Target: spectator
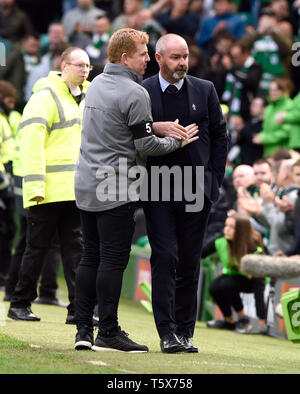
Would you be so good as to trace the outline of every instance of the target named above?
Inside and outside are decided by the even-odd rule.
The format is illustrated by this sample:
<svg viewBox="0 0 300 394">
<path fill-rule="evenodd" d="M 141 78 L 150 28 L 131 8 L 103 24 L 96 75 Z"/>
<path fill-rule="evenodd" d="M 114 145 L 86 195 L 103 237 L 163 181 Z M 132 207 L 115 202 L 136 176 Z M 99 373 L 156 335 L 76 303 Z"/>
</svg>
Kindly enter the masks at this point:
<svg viewBox="0 0 300 394">
<path fill-rule="evenodd" d="M 218 33 L 214 36 L 213 43 L 212 55 L 210 57 L 210 70 L 207 75 L 206 78 L 214 83 L 216 89 L 220 100 L 224 91 L 225 87 L 226 76 L 232 67 L 232 62 L 230 56 L 230 50 L 232 45 L 234 41 L 230 33 L 226 31 Z"/>
<path fill-rule="evenodd" d="M 107 55 L 108 41 L 112 34 L 112 27 L 110 19 L 106 15 L 97 17 L 94 23 L 93 34 L 91 38 L 91 42 L 85 49 L 88 54 L 90 58 L 91 64 L 94 66 L 99 66 L 103 68 L 105 64 L 107 59 Z"/>
<path fill-rule="evenodd" d="M 293 27 L 290 9 L 290 5 L 288 1 L 286 0 L 272 0 L 270 3 L 270 10 L 274 12 L 275 16 L 276 14 L 278 28 L 281 34 L 290 37 L 291 40 L 293 36 Z"/>
<path fill-rule="evenodd" d="M 289 149 L 292 149 L 300 152 L 300 133 L 299 135 L 300 127 L 300 91 L 295 98 L 292 100 L 291 105 L 286 111 L 281 112 L 276 116 L 276 120 L 278 124 L 282 125 L 283 129 L 287 131 L 289 138 L 288 145 Z"/>
<path fill-rule="evenodd" d="M 62 43 L 67 43 L 68 41 L 63 24 L 59 22 L 55 21 L 49 25 L 48 30 L 47 36 L 43 39 L 41 40 L 40 51 L 41 56 L 42 56 L 47 53 L 48 53 L 52 50 L 58 45 Z"/>
<path fill-rule="evenodd" d="M 230 191 L 231 202 L 232 210 L 233 210 L 239 213 L 245 214 L 248 212 L 239 204 L 238 197 L 238 190 L 241 188 L 246 189 L 250 186 L 254 184 L 255 179 L 254 178 L 254 172 L 253 167 L 243 164 L 237 166 L 233 171 L 232 177 L 233 181 L 233 185 L 234 191 Z M 229 213 L 232 211 L 230 209 Z"/>
<path fill-rule="evenodd" d="M 289 136 L 287 132 L 276 120 L 276 115 L 285 110 L 291 107 L 292 101 L 290 97 L 291 87 L 290 81 L 284 78 L 277 78 L 271 82 L 269 90 L 270 102 L 264 113 L 263 127 L 261 132 L 253 137 L 253 142 L 256 144 L 262 144 L 265 158 L 275 152 L 279 147 L 286 148 L 288 147 L 288 140 Z"/>
<path fill-rule="evenodd" d="M 122 11 L 123 0 L 94 0 L 94 5 L 98 8 L 102 9 L 106 14 L 109 18 L 111 20 L 115 19 L 116 16 L 119 15 Z"/>
<path fill-rule="evenodd" d="M 260 195 L 260 190 L 264 185 L 268 185 L 272 190 L 277 188 L 274 182 L 274 177 L 272 169 L 273 169 L 271 164 L 268 160 L 264 159 L 258 159 L 253 163 L 254 179 L 254 184 L 249 186 L 247 189 L 251 196 L 256 198 L 256 195 L 260 196 L 260 202 L 263 203 L 263 199 Z M 267 246 L 269 242 L 269 235 L 270 237 L 269 227 L 268 223 L 260 222 L 250 215 L 249 218 L 254 229 L 260 233 L 263 238 L 263 242 L 267 250 Z"/>
<path fill-rule="evenodd" d="M 0 67 L 0 78 L 9 82 L 17 89 L 16 109 L 21 113 L 25 105 L 24 94 L 24 90 L 28 73 L 40 62 L 39 51 L 39 36 L 35 33 L 31 33 L 25 36 L 24 36 L 20 43 L 20 47 L 17 45 L 12 45 L 6 56 L 6 67 Z"/>
<path fill-rule="evenodd" d="M 241 160 L 241 164 L 246 164 L 251 166 L 255 161 L 263 157 L 263 149 L 262 145 L 254 144 L 252 140 L 253 136 L 261 132 L 262 128 L 263 121 L 265 109 L 268 103 L 267 99 L 263 96 L 256 96 L 252 101 L 250 105 L 250 120 L 248 121 L 240 132 L 237 142 L 241 149 L 240 156 Z"/>
<path fill-rule="evenodd" d="M 229 0 L 216 0 L 214 6 L 215 12 L 215 16 L 211 17 L 204 20 L 199 29 L 197 35 L 197 44 L 207 52 L 210 53 L 210 49 L 214 36 L 221 31 L 228 30 L 234 39 L 239 39 L 244 36 L 246 31 L 244 22 L 240 18 L 239 16 L 234 14 L 234 9 L 233 2 Z"/>
<path fill-rule="evenodd" d="M 253 164 L 254 178 L 254 182 L 255 190 L 251 191 L 253 196 L 254 192 L 259 192 L 259 189 L 262 184 L 266 184 L 270 185 L 274 182 L 274 178 L 272 170 L 272 166 L 268 160 L 264 159 L 257 159 Z"/>
<path fill-rule="evenodd" d="M 202 253 L 202 257 L 217 252 L 223 267 L 222 274 L 215 278 L 210 285 L 210 292 L 214 301 L 219 307 L 224 317 L 224 320 L 213 320 L 207 322 L 207 327 L 212 328 L 232 330 L 242 333 L 250 332 L 251 328 L 249 317 L 245 314 L 243 304 L 240 293 L 254 293 L 255 297 L 256 309 L 257 316 L 259 320 L 259 329 L 263 328 L 265 321 L 264 286 L 264 279 L 260 278 L 249 278 L 245 273 L 241 272 L 240 267 L 241 258 L 247 254 L 263 254 L 263 247 L 260 235 L 253 229 L 249 220 L 246 216 L 235 214 L 226 219 L 224 230 L 224 236 L 217 238 L 209 244 L 205 246 Z M 233 314 L 233 310 L 237 313 L 238 321 L 236 322 Z"/>
<path fill-rule="evenodd" d="M 295 161 L 291 159 L 278 162 L 273 168 L 274 170 L 275 182 L 277 190 L 273 190 L 270 185 L 262 184 L 260 188 L 260 195 L 263 200 L 263 204 L 257 195 L 253 199 L 249 194 L 241 192 L 238 200 L 240 205 L 260 223 L 264 225 L 268 225 L 270 233 L 268 247 L 270 254 L 285 253 L 293 246 L 295 237 L 293 231 L 285 225 L 285 212 L 294 206 L 298 193 L 299 187 L 295 185 L 292 173 L 292 167 Z"/>
<path fill-rule="evenodd" d="M 42 57 L 40 62 L 32 71 L 28 76 L 24 90 L 24 94 L 25 102 L 27 102 L 31 96 L 35 83 L 42 78 L 47 77 L 50 71 L 60 71 L 61 57 L 62 53 L 70 46 L 66 43 L 61 42 L 53 46 L 51 50 Z"/>
<path fill-rule="evenodd" d="M 149 36 L 149 46 L 155 50 L 155 46 L 157 41 L 160 37 L 166 33 L 165 29 L 164 29 L 158 21 L 154 18 L 152 13 L 150 9 L 142 9 L 137 15 L 136 27 L 141 30 L 146 32 Z"/>
<path fill-rule="evenodd" d="M 197 45 L 193 44 L 189 46 L 189 67 L 188 74 L 198 78 L 206 79 L 206 77 L 208 73 L 209 68 L 209 64 L 208 60 L 206 56 L 203 52 Z"/>
<path fill-rule="evenodd" d="M 236 191 L 237 191 L 239 187 L 243 187 L 246 188 L 252 184 L 254 183 L 254 171 L 252 167 L 248 165 L 243 164 L 236 167 L 233 172 L 233 185 Z"/>
<path fill-rule="evenodd" d="M 40 39 L 39 35 L 36 33 L 34 34 L 30 34 L 24 37 L 21 42 L 21 50 L 23 54 L 24 67 L 25 75 L 25 83 L 26 81 L 28 76 L 40 62 L 40 51 L 39 53 L 40 45 Z"/>
<path fill-rule="evenodd" d="M 194 39 L 199 23 L 199 18 L 198 14 L 190 11 L 190 0 L 171 0 L 167 9 L 157 14 L 156 17 L 157 21 L 165 28 L 168 33 L 172 33 L 177 34 L 183 37 L 189 44 L 194 43 Z"/>
<path fill-rule="evenodd" d="M 294 234 L 295 240 L 292 246 L 285 254 L 289 256 L 294 256 L 292 255 L 300 254 L 300 158 L 293 165 L 292 170 L 292 174 L 294 182 L 299 188 L 298 195 L 295 202 L 294 206 L 289 207 L 292 209 L 286 211 L 285 216 L 285 223 L 288 229 Z"/>
<path fill-rule="evenodd" d="M 118 16 L 113 20 L 112 27 L 113 32 L 114 32 L 120 29 L 127 27 L 133 28 L 135 25 L 137 16 L 138 16 L 140 11 L 141 11 L 143 3 L 143 0 L 124 0 L 123 11 L 123 13 Z"/>
<path fill-rule="evenodd" d="M 16 0 L 0 0 L 0 36 L 6 38 L 14 43 L 18 43 L 26 35 L 33 32 L 33 28 L 31 22 L 28 16 L 24 12 L 20 10 L 16 4 Z"/>
<path fill-rule="evenodd" d="M 227 104 L 230 109 L 229 120 L 231 115 L 240 115 L 246 123 L 250 118 L 250 102 L 252 98 L 256 96 L 259 90 L 259 85 L 262 75 L 262 66 L 258 63 L 255 60 L 251 55 L 251 49 L 240 42 L 236 42 L 230 49 L 230 53 L 232 60 L 232 66 L 228 73 L 227 72 L 225 89 L 221 101 Z"/>
<path fill-rule="evenodd" d="M 293 19 L 291 14 L 292 10 L 292 4 L 287 0 L 272 0 L 270 4 L 270 8 L 275 14 L 277 18 L 278 30 L 279 28 L 280 33 L 288 37 L 292 40 L 294 33 Z"/>
<path fill-rule="evenodd" d="M 293 158 L 291 153 L 288 149 L 284 148 L 278 148 L 268 159 L 272 164 L 273 165 L 278 162 L 282 160 L 288 159 L 292 159 Z"/>
<path fill-rule="evenodd" d="M 72 45 L 82 48 L 86 47 L 86 40 L 90 38 L 96 17 L 105 14 L 103 10 L 96 8 L 93 4 L 93 0 L 77 0 L 77 7 L 64 14 L 62 20 L 68 39 Z"/>
<path fill-rule="evenodd" d="M 285 20 L 290 20 L 290 6 L 289 1 L 285 0 L 271 0 L 269 8 L 274 12 L 278 20 L 278 21 Z"/>
<path fill-rule="evenodd" d="M 128 18 L 128 24 L 133 28 L 143 31 L 147 33 L 149 37 L 149 43 L 147 44 L 148 52 L 150 59 L 145 73 L 143 78 L 145 79 L 157 73 L 159 70 L 157 63 L 155 59 L 155 49 L 156 43 L 159 38 L 167 32 L 165 30 L 156 19 L 154 19 L 152 11 L 148 8 L 149 9 L 142 9 L 137 13 Z"/>
<path fill-rule="evenodd" d="M 62 10 L 63 14 L 65 14 L 76 7 L 77 5 L 77 0 L 62 0 Z"/>
<path fill-rule="evenodd" d="M 205 12 L 205 8 L 207 3 L 211 3 L 211 0 L 207 1 L 208 0 L 191 0 L 190 3 L 190 11 L 203 15 Z"/>
<path fill-rule="evenodd" d="M 228 162 L 235 166 L 235 165 L 239 164 L 240 147 L 238 145 L 238 140 L 241 130 L 244 128 L 245 124 L 243 118 L 239 115 L 231 115 L 229 119 L 228 120 L 228 130 L 230 134 L 230 147 L 227 158 Z"/>
<path fill-rule="evenodd" d="M 252 47 L 252 54 L 256 61 L 262 65 L 263 71 L 263 75 L 260 84 L 260 89 L 261 93 L 267 93 L 269 88 L 270 83 L 276 76 L 288 76 L 290 71 L 291 49 L 292 42 L 289 38 L 284 36 L 279 32 L 276 15 L 271 11 L 263 11 L 259 19 L 257 31 L 255 31 L 246 35 L 242 38 L 242 42 L 247 46 Z"/>
<path fill-rule="evenodd" d="M 9 122 L 9 115 L 12 109 L 13 103 L 16 97 L 16 89 L 8 82 L 4 81 L 0 81 L 0 169 L 3 181 L 3 173 L 5 173 L 7 181 L 4 188 L 2 183 L 0 190 L 1 195 L 0 218 L 0 287 L 5 286 L 5 281 L 10 265 L 11 260 L 12 244 L 16 229 L 16 225 L 14 219 L 14 199 L 10 180 L 11 178 L 11 163 L 14 151 L 14 145 L 13 134 Z"/>
</svg>

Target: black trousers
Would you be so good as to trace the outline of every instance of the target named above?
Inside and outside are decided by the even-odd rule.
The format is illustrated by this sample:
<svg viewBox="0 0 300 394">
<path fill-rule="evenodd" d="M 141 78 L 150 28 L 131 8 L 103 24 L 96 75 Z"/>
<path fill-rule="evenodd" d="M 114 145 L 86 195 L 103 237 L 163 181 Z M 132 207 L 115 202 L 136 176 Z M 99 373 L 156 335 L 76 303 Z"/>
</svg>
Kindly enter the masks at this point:
<svg viewBox="0 0 300 394">
<path fill-rule="evenodd" d="M 45 259 L 55 234 L 57 233 L 59 241 L 65 278 L 67 285 L 70 304 L 68 306 L 69 313 L 74 314 L 75 272 L 80 260 L 82 252 L 82 237 L 79 212 L 74 201 L 65 201 L 46 204 L 42 204 L 34 206 L 29 209 L 28 216 L 26 239 L 26 248 L 23 257 L 17 284 L 11 300 L 11 307 L 25 307 L 30 305 L 33 300 L 37 297 L 37 283 L 40 276 Z"/>
<path fill-rule="evenodd" d="M 92 327 L 92 319 L 94 307 L 98 302 L 99 322 L 99 332 L 105 335 L 113 334 L 118 326 L 118 307 L 122 285 L 123 273 L 128 263 L 131 248 L 131 244 L 135 226 L 134 215 L 136 208 L 136 203 L 129 203 L 113 209 L 101 212 L 92 212 L 80 211 L 83 235 L 83 254 L 76 275 L 75 300 L 76 320 L 78 328 L 86 325 Z"/>
<path fill-rule="evenodd" d="M 152 303 L 155 321 L 158 333 L 160 337 L 172 332 L 192 338 L 193 336 L 197 313 L 197 295 L 202 245 L 211 206 L 211 202 L 206 197 L 202 211 L 193 213 L 185 212 L 185 202 L 148 202 L 144 204 L 148 235 L 152 251 L 150 260 L 151 264 L 152 284 Z"/>
<path fill-rule="evenodd" d="M 236 312 L 240 312 L 243 308 L 243 304 L 239 293 L 254 293 L 255 299 L 257 317 L 260 319 L 264 319 L 266 314 L 264 299 L 264 291 L 265 287 L 264 283 L 264 279 L 256 278 L 250 279 L 241 275 L 235 275 L 231 276 L 227 275 L 220 275 L 211 282 L 210 289 L 210 293 L 214 300 L 221 310 L 225 318 L 231 316 L 232 312 L 232 307 Z"/>
<path fill-rule="evenodd" d="M 42 270 L 39 291 L 40 297 L 45 297 L 53 299 L 56 298 L 56 291 L 58 287 L 57 282 L 57 277 L 61 258 L 60 253 L 60 249 L 57 237 L 56 235 L 53 241 L 52 240 L 51 246 L 46 255 Z M 7 295 L 11 295 L 13 293 L 18 281 L 19 273 L 22 261 L 23 255 L 25 251 L 26 245 L 27 217 L 27 213 L 25 212 L 26 215 L 20 215 L 20 231 L 18 243 L 16 246 L 15 251 L 12 257 L 10 266 L 6 282 L 5 291 Z"/>
<path fill-rule="evenodd" d="M 12 251 L 12 247 L 13 241 L 16 231 L 16 226 L 14 216 L 14 205 L 15 207 L 14 197 L 9 196 L 7 197 L 3 197 L 3 200 L 6 206 L 6 210 L 0 209 L 0 286 L 4 286 L 6 279 L 11 263 Z"/>
</svg>

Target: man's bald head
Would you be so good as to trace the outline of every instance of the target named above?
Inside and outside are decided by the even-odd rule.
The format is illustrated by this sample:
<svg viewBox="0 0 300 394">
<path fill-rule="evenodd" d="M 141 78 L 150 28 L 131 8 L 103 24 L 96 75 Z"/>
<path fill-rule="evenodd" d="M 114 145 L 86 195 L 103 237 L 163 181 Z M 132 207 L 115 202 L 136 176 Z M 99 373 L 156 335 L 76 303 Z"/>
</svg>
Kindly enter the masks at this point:
<svg viewBox="0 0 300 394">
<path fill-rule="evenodd" d="M 246 188 L 252 184 L 254 183 L 254 171 L 252 167 L 248 165 L 243 164 L 236 167 L 233 172 L 233 184 L 236 190 L 240 187 L 244 187 Z"/>
<path fill-rule="evenodd" d="M 188 70 L 188 62 L 189 50 L 188 46 L 186 42 L 181 36 L 174 34 L 167 34 L 159 39 L 156 45 L 156 55 L 155 53 L 156 60 L 159 65 L 160 71 L 163 78 L 167 81 L 172 84 L 177 82 L 181 79 L 185 78 Z"/>
<path fill-rule="evenodd" d="M 160 54 L 164 54 L 169 47 L 171 47 L 181 45 L 187 48 L 188 48 L 187 41 L 186 43 L 185 39 L 180 36 L 176 34 L 165 34 L 167 35 L 164 35 L 157 41 L 156 46 L 156 52 Z"/>
</svg>

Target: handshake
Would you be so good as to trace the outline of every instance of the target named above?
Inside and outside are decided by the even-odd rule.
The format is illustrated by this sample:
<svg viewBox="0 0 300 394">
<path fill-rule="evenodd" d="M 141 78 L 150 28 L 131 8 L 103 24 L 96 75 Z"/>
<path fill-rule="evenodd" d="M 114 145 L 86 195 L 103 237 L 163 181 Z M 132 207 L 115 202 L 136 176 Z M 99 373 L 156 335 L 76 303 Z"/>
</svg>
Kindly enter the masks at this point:
<svg viewBox="0 0 300 394">
<path fill-rule="evenodd" d="M 185 127 L 181 126 L 178 119 L 173 122 L 169 121 L 163 122 L 157 122 L 153 123 L 153 127 L 155 134 L 161 137 L 171 137 L 182 141 L 181 148 L 188 144 L 200 138 L 196 135 L 199 131 L 197 124 L 194 123 Z"/>
</svg>

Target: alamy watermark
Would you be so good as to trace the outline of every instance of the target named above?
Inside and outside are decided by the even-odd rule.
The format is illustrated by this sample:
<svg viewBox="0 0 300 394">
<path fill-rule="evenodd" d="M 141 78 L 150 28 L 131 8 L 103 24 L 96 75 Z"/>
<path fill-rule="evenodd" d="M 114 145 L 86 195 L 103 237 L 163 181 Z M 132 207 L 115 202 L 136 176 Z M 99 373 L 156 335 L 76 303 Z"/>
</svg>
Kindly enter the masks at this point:
<svg viewBox="0 0 300 394">
<path fill-rule="evenodd" d="M 120 158 L 117 166 L 103 166 L 98 169 L 96 173 L 96 178 L 100 181 L 96 189 L 96 195 L 98 200 L 102 202 L 129 201 L 182 201 L 186 202 L 185 208 L 186 212 L 199 212 L 203 209 L 204 201 L 204 166 L 198 166 L 194 167 L 190 166 L 174 166 L 170 168 L 166 166 L 152 166 L 149 174 L 145 167 L 138 165 L 129 167 L 128 162 L 126 158 Z"/>
<path fill-rule="evenodd" d="M 5 43 L 0 42 L 0 66 L 6 66 L 6 48 L 4 44 Z"/>
<path fill-rule="evenodd" d="M 294 42 L 292 45 L 292 50 L 296 52 L 292 55 L 292 57 L 291 61 L 293 66 L 296 67 L 300 66 L 300 42 Z"/>
</svg>

